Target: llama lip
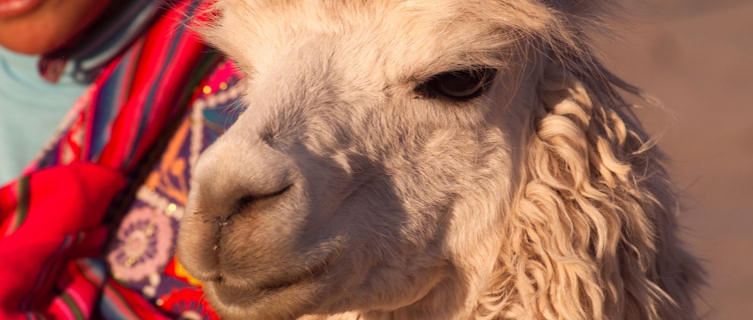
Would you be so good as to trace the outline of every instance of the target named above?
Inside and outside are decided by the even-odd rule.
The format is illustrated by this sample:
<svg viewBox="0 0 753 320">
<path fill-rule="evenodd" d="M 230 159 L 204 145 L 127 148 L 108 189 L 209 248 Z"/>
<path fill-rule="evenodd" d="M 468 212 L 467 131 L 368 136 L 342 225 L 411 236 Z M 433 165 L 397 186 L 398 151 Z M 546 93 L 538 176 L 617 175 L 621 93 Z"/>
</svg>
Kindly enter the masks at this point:
<svg viewBox="0 0 753 320">
<path fill-rule="evenodd" d="M 258 288 L 264 291 L 274 291 L 281 290 L 299 283 L 312 281 L 321 277 L 325 273 L 328 263 L 324 262 L 317 265 L 308 272 L 302 273 L 284 280 L 280 280 L 261 284 Z"/>
<path fill-rule="evenodd" d="M 277 296 L 287 291 L 296 291 L 296 289 L 304 290 L 314 284 L 324 273 L 323 270 L 319 273 L 311 273 L 301 274 L 284 280 L 267 282 L 253 287 L 239 287 L 228 284 L 222 281 L 212 282 L 214 292 L 221 302 L 226 305 L 233 305 L 242 306 L 252 304 L 262 298 L 272 296 Z"/>
<path fill-rule="evenodd" d="M 252 286 L 237 286 L 227 283 L 225 280 L 213 281 L 214 287 L 214 291 L 218 297 L 224 304 L 231 305 L 242 305 L 250 303 L 247 299 L 250 295 L 258 299 L 265 296 L 271 296 L 289 290 L 302 289 L 313 284 L 326 275 L 326 269 L 329 263 L 325 261 L 304 272 L 292 276 L 279 279 L 268 280 Z"/>
<path fill-rule="evenodd" d="M 24 14 L 34 9 L 45 0 L 0 0 L 0 19 L 6 19 L 16 17 Z"/>
</svg>

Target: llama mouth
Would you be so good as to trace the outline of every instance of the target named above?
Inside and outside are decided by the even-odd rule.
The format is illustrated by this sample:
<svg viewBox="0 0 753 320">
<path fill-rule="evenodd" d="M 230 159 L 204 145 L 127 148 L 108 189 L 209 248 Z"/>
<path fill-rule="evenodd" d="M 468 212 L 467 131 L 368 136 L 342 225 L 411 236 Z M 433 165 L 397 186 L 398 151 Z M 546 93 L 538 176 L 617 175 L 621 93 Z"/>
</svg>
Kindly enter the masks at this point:
<svg viewBox="0 0 753 320">
<path fill-rule="evenodd" d="M 304 291 L 307 287 L 311 287 L 325 276 L 327 272 L 327 268 L 330 260 L 326 260 L 315 266 L 295 275 L 278 279 L 273 279 L 255 284 L 249 284 L 238 286 L 229 282 L 221 276 L 212 281 L 215 293 L 222 303 L 228 305 L 245 305 L 252 304 L 265 297 L 273 296 L 281 294 L 286 291 L 294 291 L 299 288 Z"/>
<path fill-rule="evenodd" d="M 270 293 L 288 288 L 300 283 L 309 282 L 314 281 L 320 278 L 325 274 L 326 270 L 327 263 L 323 263 L 316 266 L 308 271 L 283 280 L 273 281 L 267 282 L 260 285 L 257 288 L 262 291 Z"/>
</svg>

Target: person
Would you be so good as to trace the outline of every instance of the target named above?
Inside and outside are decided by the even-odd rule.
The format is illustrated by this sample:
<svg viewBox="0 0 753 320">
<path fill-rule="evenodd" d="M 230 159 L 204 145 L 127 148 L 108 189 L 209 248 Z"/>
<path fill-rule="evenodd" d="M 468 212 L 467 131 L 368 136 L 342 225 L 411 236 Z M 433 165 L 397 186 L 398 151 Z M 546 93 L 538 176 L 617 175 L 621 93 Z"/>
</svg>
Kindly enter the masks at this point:
<svg viewBox="0 0 753 320">
<path fill-rule="evenodd" d="M 176 233 L 190 186 L 190 171 L 202 151 L 231 125 L 243 107 L 238 104 L 242 78 L 231 62 L 201 42 L 187 19 L 205 19 L 209 1 L 193 0 L 0 0 L 0 280 L 0 319 L 85 318 L 126 319 L 217 318 L 203 298 L 200 283 L 190 277 L 174 258 Z"/>
</svg>

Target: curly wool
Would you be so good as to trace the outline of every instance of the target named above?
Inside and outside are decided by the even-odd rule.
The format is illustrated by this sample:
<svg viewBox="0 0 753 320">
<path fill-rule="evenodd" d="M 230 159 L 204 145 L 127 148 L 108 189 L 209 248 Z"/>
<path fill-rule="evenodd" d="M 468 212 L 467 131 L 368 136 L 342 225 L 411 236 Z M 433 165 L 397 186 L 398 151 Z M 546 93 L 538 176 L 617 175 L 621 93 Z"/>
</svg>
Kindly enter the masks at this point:
<svg viewBox="0 0 753 320">
<path fill-rule="evenodd" d="M 617 107 L 602 104 L 583 82 L 570 73 L 550 66 L 541 80 L 538 93 L 540 101 L 531 124 L 531 135 L 528 139 L 524 182 L 506 224 L 510 242 L 501 252 L 494 280 L 487 294 L 479 303 L 475 319 L 694 319 L 695 315 L 692 298 L 700 279 L 700 269 L 690 256 L 681 249 L 673 231 L 678 227 L 675 218 L 677 207 L 666 173 L 661 164 L 659 152 L 646 142 L 640 129 L 622 119 L 626 117 Z M 602 92 L 611 92 L 612 82 L 595 83 Z"/>
</svg>

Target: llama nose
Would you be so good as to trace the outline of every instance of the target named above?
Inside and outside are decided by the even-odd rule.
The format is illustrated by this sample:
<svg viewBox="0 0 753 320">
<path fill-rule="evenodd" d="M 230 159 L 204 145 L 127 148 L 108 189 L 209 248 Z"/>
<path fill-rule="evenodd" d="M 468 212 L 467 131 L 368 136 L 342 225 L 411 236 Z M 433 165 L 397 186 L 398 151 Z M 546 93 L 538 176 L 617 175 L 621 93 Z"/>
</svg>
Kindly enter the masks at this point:
<svg viewBox="0 0 753 320">
<path fill-rule="evenodd" d="M 178 244 L 178 254 L 181 262 L 193 276 L 205 281 L 220 279 L 222 275 L 219 267 L 218 250 L 223 237 L 223 231 L 234 230 L 232 224 L 250 218 L 270 217 L 269 212 L 276 212 L 275 208 L 285 204 L 300 180 L 300 173 L 290 158 L 262 143 L 248 143 L 244 140 L 226 133 L 204 152 L 193 171 L 193 177 L 187 207 L 187 212 L 181 222 Z M 236 226 L 252 227 L 242 223 Z"/>
<path fill-rule="evenodd" d="M 231 216 L 241 212 L 258 211 L 280 200 L 294 185 L 295 168 L 287 157 L 264 144 L 243 145 L 239 143 L 233 143 L 231 139 L 221 139 L 201 156 L 194 173 L 195 178 L 189 200 L 195 211 L 206 219 L 223 223 Z"/>
</svg>

